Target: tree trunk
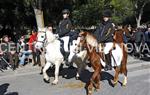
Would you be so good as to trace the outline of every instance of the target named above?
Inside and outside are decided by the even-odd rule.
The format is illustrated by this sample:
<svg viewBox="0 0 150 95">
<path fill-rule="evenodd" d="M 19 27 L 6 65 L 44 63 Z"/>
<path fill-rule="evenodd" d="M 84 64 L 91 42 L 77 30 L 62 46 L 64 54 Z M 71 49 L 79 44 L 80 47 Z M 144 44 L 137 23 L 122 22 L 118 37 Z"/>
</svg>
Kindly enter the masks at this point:
<svg viewBox="0 0 150 95">
<path fill-rule="evenodd" d="M 137 26 L 138 28 L 141 24 L 141 21 L 143 13 L 143 10 L 145 6 L 147 3 L 148 2 L 144 2 L 141 8 L 140 9 L 138 16 L 139 17 L 136 17 Z M 138 8 L 137 3 L 136 2 L 135 7 L 137 10 Z"/>
<path fill-rule="evenodd" d="M 37 26 L 39 28 L 44 28 L 44 20 L 42 6 L 42 0 L 35 0 L 34 4 L 35 4 L 33 7 L 35 15 Z"/>
<path fill-rule="evenodd" d="M 39 9 L 34 8 L 35 17 L 36 19 L 38 29 L 39 28 L 44 28 L 44 22 L 43 11 Z"/>
<path fill-rule="evenodd" d="M 138 28 L 141 24 L 141 20 L 142 14 L 139 14 L 138 18 L 137 16 L 136 18 L 137 26 Z"/>
</svg>

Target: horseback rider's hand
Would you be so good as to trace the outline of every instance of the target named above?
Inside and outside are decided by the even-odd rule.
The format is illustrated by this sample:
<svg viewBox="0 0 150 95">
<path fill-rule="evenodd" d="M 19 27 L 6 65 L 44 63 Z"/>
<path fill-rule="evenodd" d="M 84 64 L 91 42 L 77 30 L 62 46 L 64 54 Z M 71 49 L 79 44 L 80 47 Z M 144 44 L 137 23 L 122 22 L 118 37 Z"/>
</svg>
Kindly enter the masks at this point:
<svg viewBox="0 0 150 95">
<path fill-rule="evenodd" d="M 56 33 L 55 36 L 58 40 L 59 36 L 58 33 L 57 35 Z"/>
</svg>

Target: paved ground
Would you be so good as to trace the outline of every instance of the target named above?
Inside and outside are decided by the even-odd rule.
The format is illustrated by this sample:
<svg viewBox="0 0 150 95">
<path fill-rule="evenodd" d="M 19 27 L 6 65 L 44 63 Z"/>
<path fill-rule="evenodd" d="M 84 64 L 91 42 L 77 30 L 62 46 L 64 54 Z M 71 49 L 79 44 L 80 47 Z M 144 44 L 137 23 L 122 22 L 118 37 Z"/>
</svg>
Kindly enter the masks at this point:
<svg viewBox="0 0 150 95">
<path fill-rule="evenodd" d="M 60 84 L 56 85 L 47 84 L 43 82 L 43 76 L 39 75 L 40 69 L 39 67 L 33 67 L 31 63 L 22 68 L 20 68 L 15 71 L 8 70 L 4 72 L 5 73 L 0 72 L 0 95 L 86 95 L 86 91 L 84 88 L 85 84 L 88 80 L 91 74 L 92 73 L 88 71 L 84 71 L 82 74 L 81 80 L 75 80 L 74 75 L 75 77 L 75 71 L 77 70 L 69 70 L 65 68 L 62 70 L 59 79 L 59 83 Z M 116 87 L 112 87 L 109 80 L 113 78 L 114 71 L 104 72 L 102 73 L 101 88 L 99 91 L 93 93 L 93 95 L 150 95 L 150 62 L 146 61 L 136 60 L 131 57 L 129 57 L 128 62 L 128 83 L 126 87 L 122 87 L 120 83 L 123 79 L 122 75 L 121 74 L 119 78 L 120 82 L 119 82 Z M 63 78 L 62 75 L 64 75 L 67 74 L 67 78 Z M 51 77 L 51 82 L 53 81 L 53 77 Z"/>
</svg>

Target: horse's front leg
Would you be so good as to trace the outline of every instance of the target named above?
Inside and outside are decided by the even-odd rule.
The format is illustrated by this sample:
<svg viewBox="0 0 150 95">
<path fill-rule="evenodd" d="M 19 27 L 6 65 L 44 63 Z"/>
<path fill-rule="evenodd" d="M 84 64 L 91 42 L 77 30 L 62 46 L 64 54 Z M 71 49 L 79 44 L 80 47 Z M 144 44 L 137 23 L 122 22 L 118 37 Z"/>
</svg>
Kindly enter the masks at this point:
<svg viewBox="0 0 150 95">
<path fill-rule="evenodd" d="M 124 80 L 123 81 L 122 86 L 126 86 L 127 82 L 127 70 L 126 65 L 123 72 L 124 74 Z"/>
<path fill-rule="evenodd" d="M 91 80 L 96 89 L 96 90 L 100 88 L 100 68 L 98 67 L 94 72 L 94 73 Z"/>
<path fill-rule="evenodd" d="M 95 79 L 98 78 L 99 70 L 100 70 L 99 65 L 95 70 L 93 74 L 91 79 L 90 80 L 89 84 L 88 85 L 88 95 L 91 95 L 93 90 L 93 86 L 96 87 L 96 91 L 98 86 L 99 88 L 99 84 L 96 83 L 99 83 L 100 80 L 98 81 Z"/>
<path fill-rule="evenodd" d="M 120 70 L 119 67 L 115 67 L 115 74 L 113 82 L 114 87 L 116 84 L 117 86 L 118 80 L 118 78 Z"/>
<path fill-rule="evenodd" d="M 51 65 L 51 63 L 49 62 L 47 62 L 44 67 L 43 69 L 43 73 L 44 79 L 43 78 L 44 82 L 49 83 L 50 81 L 49 77 L 46 72 L 49 68 Z"/>
<path fill-rule="evenodd" d="M 98 74 L 95 80 L 96 84 L 96 89 L 100 89 L 100 74 Z"/>
<path fill-rule="evenodd" d="M 59 70 L 61 63 L 62 62 L 56 62 L 55 65 L 55 79 L 52 83 L 52 85 L 54 85 L 58 84 L 59 71 Z"/>
<path fill-rule="evenodd" d="M 124 76 L 124 78 L 122 86 L 126 86 L 127 82 L 127 76 Z"/>
<path fill-rule="evenodd" d="M 92 95 L 93 89 L 93 83 L 90 81 L 87 85 L 87 95 Z"/>
</svg>

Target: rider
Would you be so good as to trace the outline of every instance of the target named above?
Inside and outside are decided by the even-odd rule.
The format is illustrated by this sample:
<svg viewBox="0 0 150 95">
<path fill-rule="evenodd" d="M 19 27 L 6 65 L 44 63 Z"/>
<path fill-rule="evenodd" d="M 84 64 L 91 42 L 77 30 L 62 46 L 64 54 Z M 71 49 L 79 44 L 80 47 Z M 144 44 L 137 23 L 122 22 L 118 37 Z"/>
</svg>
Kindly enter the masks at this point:
<svg viewBox="0 0 150 95">
<path fill-rule="evenodd" d="M 110 49 L 111 50 L 113 46 L 113 35 L 115 30 L 115 26 L 112 22 L 111 19 L 112 13 L 111 15 L 111 10 L 107 9 L 108 10 L 104 10 L 103 13 L 103 19 L 102 23 L 98 26 L 94 34 L 95 34 L 96 37 L 98 41 L 98 43 L 104 43 L 105 45 L 104 49 L 105 59 L 106 65 L 104 69 L 104 70 L 108 71 L 106 70 L 110 70 L 112 69 L 111 62 L 111 57 L 109 53 Z"/>
<path fill-rule="evenodd" d="M 69 37 L 70 39 L 69 35 L 71 34 L 69 34 L 71 30 L 72 24 L 70 18 L 69 20 L 70 11 L 68 9 L 64 9 L 62 12 L 63 16 L 63 20 L 62 20 L 59 22 L 59 26 L 57 30 L 56 31 L 58 34 L 61 40 L 62 46 L 62 47 L 66 47 L 65 48 L 61 48 L 62 50 L 62 52 L 64 56 L 65 61 L 67 61 L 67 58 L 69 54 L 68 44 L 69 42 Z"/>
</svg>

